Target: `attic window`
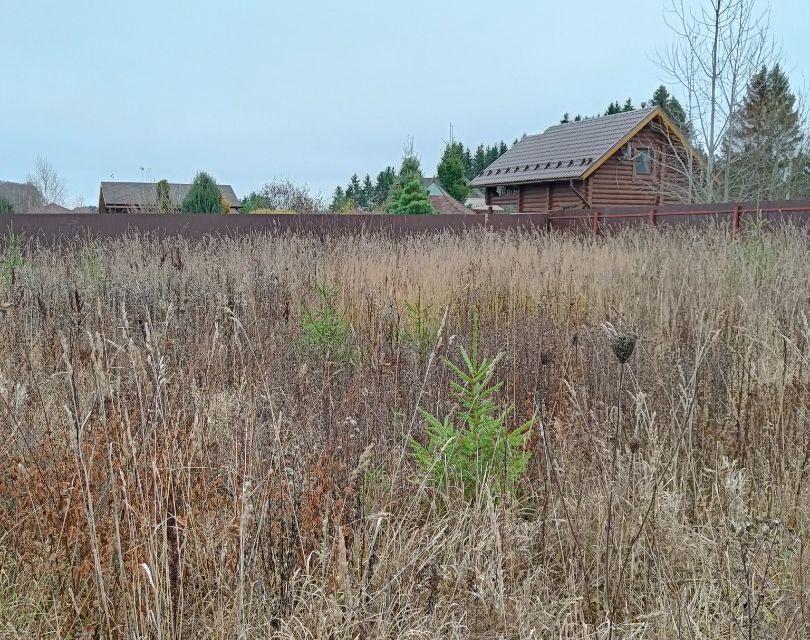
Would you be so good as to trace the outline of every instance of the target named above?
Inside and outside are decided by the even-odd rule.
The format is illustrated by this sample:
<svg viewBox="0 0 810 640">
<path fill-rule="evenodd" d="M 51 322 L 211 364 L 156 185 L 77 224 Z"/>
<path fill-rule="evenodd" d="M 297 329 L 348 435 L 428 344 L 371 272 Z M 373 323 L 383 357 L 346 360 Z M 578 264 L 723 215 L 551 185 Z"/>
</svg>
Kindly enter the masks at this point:
<svg viewBox="0 0 810 640">
<path fill-rule="evenodd" d="M 641 176 L 648 176 L 652 174 L 653 168 L 653 157 L 651 149 L 639 149 L 635 157 L 634 166 L 636 175 Z"/>
</svg>

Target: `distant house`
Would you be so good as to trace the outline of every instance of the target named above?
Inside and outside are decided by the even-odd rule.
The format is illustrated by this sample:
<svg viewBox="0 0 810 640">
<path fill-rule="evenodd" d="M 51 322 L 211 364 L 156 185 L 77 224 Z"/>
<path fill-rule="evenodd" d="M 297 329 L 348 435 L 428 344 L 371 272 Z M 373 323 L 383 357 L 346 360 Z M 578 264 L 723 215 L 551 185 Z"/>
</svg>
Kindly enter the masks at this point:
<svg viewBox="0 0 810 640">
<path fill-rule="evenodd" d="M 32 214 L 55 214 L 74 213 L 74 211 L 62 206 L 55 203 L 51 203 L 43 206 L 30 209 L 27 213 Z"/>
<path fill-rule="evenodd" d="M 441 186 L 435 178 L 424 178 L 424 183 L 428 193 L 431 204 L 435 212 L 439 214 L 466 215 L 475 215 L 474 211 L 466 207 L 460 202 L 448 194 Z"/>
<path fill-rule="evenodd" d="M 540 212 L 566 209 L 624 205 L 641 205 L 652 206 L 680 201 L 685 191 L 684 159 L 697 154 L 678 127 L 660 107 L 649 107 L 622 113 L 551 126 L 542 134 L 525 137 L 472 180 L 470 186 L 485 189 L 485 204 L 512 208 L 522 212 Z"/>
<path fill-rule="evenodd" d="M 130 182 L 102 182 L 100 189 L 98 213 L 103 214 L 134 213 L 157 213 L 156 183 Z M 173 212 L 180 212 L 182 203 L 192 184 L 185 184 L 169 183 L 170 198 Z M 241 203 L 230 185 L 218 185 L 224 201 L 231 207 L 229 213 L 238 213 L 241 207 Z"/>
<path fill-rule="evenodd" d="M 0 181 L 0 196 L 11 203 L 14 208 L 15 213 L 26 213 L 35 208 L 42 206 L 43 202 L 42 194 L 33 184 Z"/>
</svg>

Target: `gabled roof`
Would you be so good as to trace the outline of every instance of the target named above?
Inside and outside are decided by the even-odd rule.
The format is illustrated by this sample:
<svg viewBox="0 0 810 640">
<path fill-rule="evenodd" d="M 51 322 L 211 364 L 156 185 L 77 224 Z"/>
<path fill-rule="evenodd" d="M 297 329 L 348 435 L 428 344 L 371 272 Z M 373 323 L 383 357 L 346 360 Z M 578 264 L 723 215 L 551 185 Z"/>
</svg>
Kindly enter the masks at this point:
<svg viewBox="0 0 810 640">
<path fill-rule="evenodd" d="M 106 207 L 124 207 L 149 209 L 156 207 L 156 183 L 134 182 L 101 182 L 101 193 Z M 190 189 L 191 184 L 169 183 L 169 190 L 172 204 L 179 207 Z M 241 207 L 241 203 L 230 185 L 218 185 L 220 191 L 231 207 L 236 208 Z"/>
<path fill-rule="evenodd" d="M 42 205 L 42 196 L 38 189 L 32 184 L 0 181 L 0 196 L 9 201 L 14 207 L 15 212 L 20 213 L 26 213 L 31 209 Z"/>
<path fill-rule="evenodd" d="M 476 213 L 454 198 L 442 188 L 435 178 L 424 178 L 423 181 L 426 187 L 431 204 L 435 212 L 441 214 L 466 215 L 473 215 Z"/>
<path fill-rule="evenodd" d="M 29 210 L 28 213 L 33 214 L 42 214 L 65 213 L 75 213 L 72 210 L 58 204 L 54 203 L 50 203 L 40 207 L 36 207 Z"/>
<path fill-rule="evenodd" d="M 676 126 L 660 107 L 656 106 L 552 126 L 545 130 L 542 134 L 526 136 L 471 181 L 471 186 L 485 186 L 574 179 L 584 179 L 655 118 L 660 118 L 675 134 L 686 147 L 691 148 Z"/>
</svg>

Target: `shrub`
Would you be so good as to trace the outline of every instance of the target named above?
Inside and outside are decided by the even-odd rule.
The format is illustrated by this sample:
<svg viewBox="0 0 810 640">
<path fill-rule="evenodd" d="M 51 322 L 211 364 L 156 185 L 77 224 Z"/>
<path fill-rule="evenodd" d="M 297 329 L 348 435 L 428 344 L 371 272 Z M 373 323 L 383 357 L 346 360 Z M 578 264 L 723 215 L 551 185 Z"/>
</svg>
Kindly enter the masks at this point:
<svg viewBox="0 0 810 640">
<path fill-rule="evenodd" d="M 13 204 L 8 200 L 0 195 L 0 214 L 11 214 L 15 213 Z"/>
<path fill-rule="evenodd" d="M 204 172 L 199 172 L 196 176 L 192 185 L 183 201 L 181 209 L 184 214 L 200 214 L 223 213 L 223 202 L 221 193 L 214 179 L 208 174 Z"/>
<path fill-rule="evenodd" d="M 167 180 L 163 179 L 156 184 L 156 208 L 158 213 L 165 214 L 169 214 L 173 212 L 173 208 L 171 198 L 169 184 Z"/>
<path fill-rule="evenodd" d="M 534 418 L 510 431 L 506 423 L 513 410 L 511 406 L 499 406 L 495 397 L 502 385 L 494 382 L 495 367 L 503 355 L 479 359 L 477 317 L 474 317 L 470 353 L 460 346 L 462 365 L 458 366 L 446 360 L 447 367 L 457 379 L 449 382 L 458 407 L 455 411 L 441 419 L 426 411 L 419 409 L 427 424 L 427 441 L 424 446 L 412 438 L 410 443 L 417 462 L 435 486 L 446 492 L 462 489 L 466 497 L 475 497 L 485 485 L 489 484 L 495 497 L 512 493 L 518 481 L 525 472 L 530 455 L 526 448 Z"/>
</svg>

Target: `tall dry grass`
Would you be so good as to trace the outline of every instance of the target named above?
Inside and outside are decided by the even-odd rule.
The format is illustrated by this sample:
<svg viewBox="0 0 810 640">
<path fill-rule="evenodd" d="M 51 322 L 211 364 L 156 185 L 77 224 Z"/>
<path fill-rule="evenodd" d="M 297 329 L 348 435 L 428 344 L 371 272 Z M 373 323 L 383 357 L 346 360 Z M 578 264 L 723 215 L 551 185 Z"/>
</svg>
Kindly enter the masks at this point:
<svg viewBox="0 0 810 640">
<path fill-rule="evenodd" d="M 378 236 L 329 238 L 283 236 L 188 242 L 128 239 L 57 249 L 29 246 L 24 256 L 0 261 L 4 312 L 0 333 L 0 638 L 524 638 L 799 638 L 808 635 L 808 406 L 808 235 L 786 229 L 731 239 L 719 231 L 661 234 L 641 232 L 600 239 L 514 234 L 433 235 L 393 240 Z M 457 359 L 457 344 L 468 344 L 473 308 L 480 314 L 482 352 L 505 352 L 497 370 L 502 402 L 514 404 L 516 421 L 537 415 L 529 472 L 517 495 L 496 501 L 484 490 L 472 500 L 440 494 L 420 475 L 406 444 L 424 431 L 417 405 L 439 416 L 452 411 L 444 358 Z M 351 326 L 354 363 L 302 348 L 302 321 L 318 283 L 339 284 L 338 309 Z M 639 339 L 623 373 L 602 326 L 606 323 Z M 414 338 L 412 307 L 418 302 L 420 321 L 440 335 L 428 342 Z"/>
</svg>

